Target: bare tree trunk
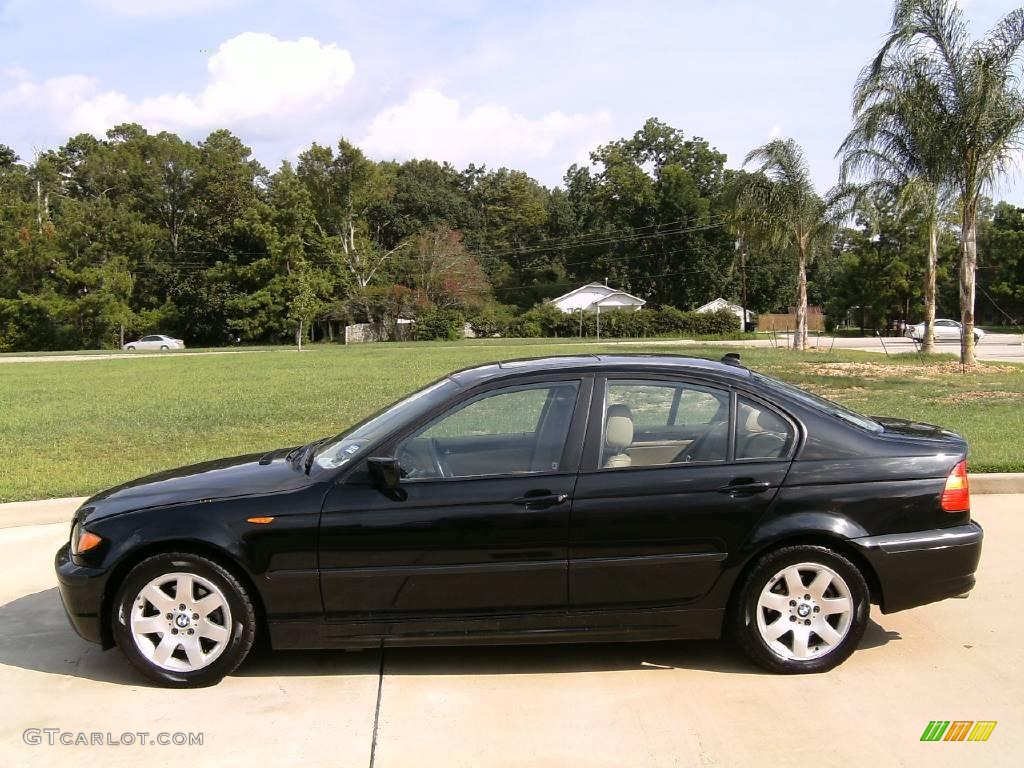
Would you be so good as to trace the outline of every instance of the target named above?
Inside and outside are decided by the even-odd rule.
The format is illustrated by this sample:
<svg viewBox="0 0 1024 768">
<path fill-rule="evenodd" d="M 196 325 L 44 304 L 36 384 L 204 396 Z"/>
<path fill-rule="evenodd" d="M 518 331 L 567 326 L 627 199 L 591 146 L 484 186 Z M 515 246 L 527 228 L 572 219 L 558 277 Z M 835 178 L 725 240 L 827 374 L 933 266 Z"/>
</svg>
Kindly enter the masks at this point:
<svg viewBox="0 0 1024 768">
<path fill-rule="evenodd" d="M 303 321 L 300 317 L 296 333 L 296 343 L 298 348 L 298 352 L 302 350 L 303 324 Z"/>
<path fill-rule="evenodd" d="M 939 236 L 937 216 L 933 216 L 929 224 L 929 237 L 924 292 L 924 322 L 925 326 L 923 338 L 922 350 L 926 353 L 934 353 L 934 324 L 936 312 L 936 280 Z"/>
<path fill-rule="evenodd" d="M 119 334 L 119 349 L 123 349 L 124 345 L 124 324 L 123 321 L 120 325 Z"/>
<path fill-rule="evenodd" d="M 807 259 L 805 249 L 801 245 L 798 249 L 798 266 L 796 308 L 796 326 L 793 344 L 793 349 L 805 350 L 807 343 L 807 279 L 806 275 Z"/>
<path fill-rule="evenodd" d="M 963 215 L 962 240 L 962 253 L 960 271 L 961 342 L 961 364 L 972 366 L 976 364 L 974 332 L 975 286 L 977 258 L 977 231 L 976 208 L 972 203 L 964 206 Z"/>
<path fill-rule="evenodd" d="M 43 218 L 41 183 L 37 177 L 35 184 L 36 189 L 37 207 L 36 215 L 37 221 L 38 232 L 42 234 Z"/>
</svg>

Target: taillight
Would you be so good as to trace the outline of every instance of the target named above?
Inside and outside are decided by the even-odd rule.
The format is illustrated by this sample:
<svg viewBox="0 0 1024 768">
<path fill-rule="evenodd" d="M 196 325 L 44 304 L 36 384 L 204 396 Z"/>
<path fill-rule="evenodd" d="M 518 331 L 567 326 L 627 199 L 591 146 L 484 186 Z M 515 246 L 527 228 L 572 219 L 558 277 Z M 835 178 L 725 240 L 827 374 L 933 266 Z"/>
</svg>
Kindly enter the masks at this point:
<svg viewBox="0 0 1024 768">
<path fill-rule="evenodd" d="M 944 511 L 951 512 L 958 512 L 969 511 L 970 505 L 969 485 L 966 460 L 962 460 L 952 470 L 947 478 L 941 499 L 941 506 Z"/>
</svg>

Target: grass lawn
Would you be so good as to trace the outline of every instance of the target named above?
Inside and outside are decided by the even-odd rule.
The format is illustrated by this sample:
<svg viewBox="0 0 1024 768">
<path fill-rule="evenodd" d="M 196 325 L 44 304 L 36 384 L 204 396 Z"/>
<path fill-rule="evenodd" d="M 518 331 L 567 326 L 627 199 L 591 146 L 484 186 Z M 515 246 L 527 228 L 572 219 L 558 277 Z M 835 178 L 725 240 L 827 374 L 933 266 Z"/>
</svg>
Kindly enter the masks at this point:
<svg viewBox="0 0 1024 768">
<path fill-rule="evenodd" d="M 143 358 L 66 362 L 0 363 L 0 501 L 85 495 L 149 472 L 211 458 L 297 444 L 338 431 L 398 397 L 454 369 L 497 359 L 561 353 L 601 351 L 678 353 L 718 358 L 727 350 L 721 347 L 634 343 L 600 344 L 545 340 L 478 340 L 465 342 L 312 347 L 301 353 L 284 349 L 257 351 L 242 355 L 147 356 Z M 742 349 L 743 360 L 749 366 L 806 387 L 862 411 L 939 423 L 963 434 L 970 440 L 972 471 L 1024 471 L 1024 366 L 989 364 L 963 376 L 950 356 L 937 356 L 922 363 L 915 355 L 895 357 L 849 351 L 796 353 L 769 349 Z"/>
</svg>

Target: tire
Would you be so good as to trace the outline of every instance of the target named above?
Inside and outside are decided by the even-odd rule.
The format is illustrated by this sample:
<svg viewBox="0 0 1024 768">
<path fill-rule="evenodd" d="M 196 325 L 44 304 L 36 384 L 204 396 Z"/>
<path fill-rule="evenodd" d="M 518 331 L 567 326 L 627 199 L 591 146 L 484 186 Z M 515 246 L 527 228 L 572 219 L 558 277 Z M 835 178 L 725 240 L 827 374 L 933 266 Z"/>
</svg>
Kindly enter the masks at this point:
<svg viewBox="0 0 1024 768">
<path fill-rule="evenodd" d="M 870 608 L 870 593 L 863 574 L 845 557 L 823 546 L 798 545 L 780 548 L 762 557 L 744 579 L 733 608 L 731 631 L 739 646 L 753 661 L 772 672 L 787 674 L 817 673 L 831 670 L 847 659 L 859 644 L 866 627 Z"/>
<path fill-rule="evenodd" d="M 132 352 L 136 351 L 136 347 L 132 345 L 131 345 L 127 347 L 127 351 Z"/>
<path fill-rule="evenodd" d="M 169 350 L 169 347 L 166 345 L 161 345 L 160 350 L 161 351 L 165 352 Z"/>
<path fill-rule="evenodd" d="M 236 577 L 218 563 L 196 554 L 178 552 L 153 555 L 135 566 L 119 587 L 112 609 L 111 623 L 115 640 L 130 662 L 149 679 L 164 686 L 177 688 L 200 687 L 215 684 L 238 667 L 250 651 L 256 634 L 256 615 L 251 597 Z M 183 597 L 177 593 L 190 584 L 191 595 Z"/>
</svg>

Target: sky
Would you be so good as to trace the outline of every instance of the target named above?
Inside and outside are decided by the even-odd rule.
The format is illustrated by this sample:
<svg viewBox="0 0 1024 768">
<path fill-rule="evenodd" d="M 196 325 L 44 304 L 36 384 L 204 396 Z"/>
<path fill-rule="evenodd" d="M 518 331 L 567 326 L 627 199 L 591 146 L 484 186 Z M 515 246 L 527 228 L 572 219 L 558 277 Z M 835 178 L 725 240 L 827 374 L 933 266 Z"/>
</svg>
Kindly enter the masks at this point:
<svg viewBox="0 0 1024 768">
<path fill-rule="evenodd" d="M 891 7 L 889 0 L 759 0 L 595 0 L 591 2 L 523 0 L 277 0 L 0 0 L 0 140 L 28 159 L 82 131 L 100 135 L 119 122 L 139 122 L 151 131 L 170 130 L 194 141 L 221 127 L 233 130 L 271 171 L 315 142 L 333 145 L 343 136 L 377 159 L 428 157 L 463 167 L 471 163 L 522 168 L 547 186 L 557 185 L 572 162 L 586 164 L 592 148 L 633 133 L 652 115 L 728 154 L 728 166 L 739 167 L 747 151 L 776 137 L 795 138 L 804 148 L 819 190 L 827 190 L 836 180 L 835 150 L 850 126 L 850 88 L 888 29 Z M 963 4 L 976 34 L 981 34 L 1012 6 L 1012 0 L 970 0 Z M 993 196 L 1024 206 L 1024 181 L 1019 170 L 996 189 Z"/>
</svg>

